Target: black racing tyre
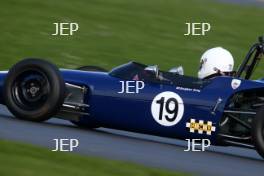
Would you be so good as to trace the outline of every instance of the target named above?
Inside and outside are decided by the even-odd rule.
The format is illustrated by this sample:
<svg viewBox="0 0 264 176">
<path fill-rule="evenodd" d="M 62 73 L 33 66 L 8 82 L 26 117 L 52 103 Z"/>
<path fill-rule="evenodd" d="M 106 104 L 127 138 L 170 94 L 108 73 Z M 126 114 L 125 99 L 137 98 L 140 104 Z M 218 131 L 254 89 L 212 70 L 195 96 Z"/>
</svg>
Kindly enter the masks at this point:
<svg viewBox="0 0 264 176">
<path fill-rule="evenodd" d="M 3 93 L 5 104 L 13 115 L 19 119 L 32 121 L 39 122 L 47 120 L 53 116 L 58 112 L 64 101 L 65 95 L 65 85 L 64 80 L 61 75 L 59 70 L 56 66 L 52 64 L 47 61 L 38 59 L 24 59 L 13 66 L 9 71 L 5 80 L 4 85 Z"/>
<path fill-rule="evenodd" d="M 97 124 L 96 123 L 92 122 L 85 123 L 76 121 L 75 121 L 71 121 L 73 124 L 81 128 L 86 128 L 91 129 L 98 128 L 101 126 Z M 76 70 L 89 71 L 103 72 L 107 72 L 107 70 L 103 68 L 96 66 L 83 66 L 81 67 L 80 67 Z"/>
<path fill-rule="evenodd" d="M 262 107 L 257 113 L 257 114 L 252 123 L 252 137 L 253 143 L 258 153 L 264 158 L 264 107 Z"/>
<path fill-rule="evenodd" d="M 84 66 L 80 67 L 76 70 L 88 71 L 92 71 L 103 72 L 107 72 L 107 70 L 101 67 L 95 66 Z"/>
</svg>

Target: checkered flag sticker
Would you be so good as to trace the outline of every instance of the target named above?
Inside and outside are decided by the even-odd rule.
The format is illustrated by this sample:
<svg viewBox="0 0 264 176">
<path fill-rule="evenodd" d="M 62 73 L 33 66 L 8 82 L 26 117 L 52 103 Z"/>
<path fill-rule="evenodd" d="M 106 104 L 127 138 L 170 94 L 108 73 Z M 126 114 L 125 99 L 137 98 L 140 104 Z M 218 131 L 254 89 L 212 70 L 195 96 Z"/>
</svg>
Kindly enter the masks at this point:
<svg viewBox="0 0 264 176">
<path fill-rule="evenodd" d="M 193 133 L 197 132 L 198 134 L 202 134 L 206 133 L 207 135 L 211 135 L 213 131 L 214 133 L 216 129 L 215 125 L 214 127 L 211 121 L 204 122 L 203 120 L 199 120 L 191 119 L 189 120 L 191 121 L 186 123 L 186 127 L 189 128 L 191 133 Z"/>
</svg>

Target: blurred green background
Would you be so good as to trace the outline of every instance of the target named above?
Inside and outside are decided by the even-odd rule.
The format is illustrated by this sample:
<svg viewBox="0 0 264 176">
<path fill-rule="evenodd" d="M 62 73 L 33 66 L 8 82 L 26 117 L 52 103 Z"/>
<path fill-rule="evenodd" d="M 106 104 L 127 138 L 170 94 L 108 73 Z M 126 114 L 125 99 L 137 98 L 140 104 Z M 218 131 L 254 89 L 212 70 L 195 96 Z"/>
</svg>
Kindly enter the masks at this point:
<svg viewBox="0 0 264 176">
<path fill-rule="evenodd" d="M 47 0 L 43 1 L 29 0 L 10 0 L 1 2 L 0 19 L 1 28 L 0 47 L 0 69 L 7 69 L 20 59 L 29 57 L 46 58 L 56 63 L 61 67 L 72 68 L 76 68 L 83 65 L 98 65 L 105 68 L 110 69 L 115 66 L 133 60 L 149 64 L 157 64 L 164 70 L 168 69 L 174 66 L 183 65 L 188 75 L 196 75 L 198 68 L 200 56 L 206 49 L 217 46 L 223 46 L 232 52 L 236 60 L 237 66 L 245 55 L 251 44 L 256 41 L 257 37 L 264 33 L 263 24 L 264 14 L 262 8 L 233 5 L 220 3 L 210 0 L 89 0 Z M 183 36 L 187 31 L 186 22 L 209 22 L 212 27 L 211 31 L 205 36 Z M 78 22 L 80 29 L 72 36 L 52 36 L 51 34 L 55 32 L 55 22 Z"/>
</svg>

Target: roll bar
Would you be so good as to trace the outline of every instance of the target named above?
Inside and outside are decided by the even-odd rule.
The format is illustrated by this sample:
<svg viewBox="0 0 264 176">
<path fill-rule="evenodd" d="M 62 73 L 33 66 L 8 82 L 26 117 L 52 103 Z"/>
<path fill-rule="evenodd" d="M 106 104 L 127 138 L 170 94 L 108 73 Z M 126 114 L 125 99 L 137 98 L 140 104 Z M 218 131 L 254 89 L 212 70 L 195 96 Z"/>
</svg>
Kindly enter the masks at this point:
<svg viewBox="0 0 264 176">
<path fill-rule="evenodd" d="M 243 72 L 245 72 L 245 79 L 249 79 L 250 78 L 257 63 L 257 62 L 264 53 L 264 36 L 261 36 L 258 38 L 259 42 L 254 44 L 250 49 L 241 65 L 236 73 L 235 77 L 240 78 L 242 77 Z M 254 53 L 254 57 L 252 57 L 253 55 Z"/>
</svg>

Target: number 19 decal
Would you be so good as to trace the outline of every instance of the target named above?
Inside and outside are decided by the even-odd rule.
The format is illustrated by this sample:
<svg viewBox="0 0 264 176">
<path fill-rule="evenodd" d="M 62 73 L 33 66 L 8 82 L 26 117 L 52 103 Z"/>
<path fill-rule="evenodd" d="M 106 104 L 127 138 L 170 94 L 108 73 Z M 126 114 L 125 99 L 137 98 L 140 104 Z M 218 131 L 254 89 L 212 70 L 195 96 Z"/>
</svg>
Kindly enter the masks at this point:
<svg viewBox="0 0 264 176">
<path fill-rule="evenodd" d="M 151 109 L 152 115 L 156 122 L 157 122 L 161 125 L 166 126 L 171 126 L 175 125 L 182 119 L 184 112 L 184 106 L 182 98 L 177 94 L 173 92 L 166 91 L 159 94 L 154 98 L 151 105 Z"/>
</svg>

